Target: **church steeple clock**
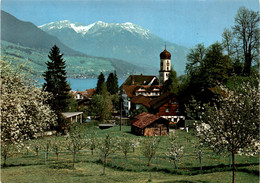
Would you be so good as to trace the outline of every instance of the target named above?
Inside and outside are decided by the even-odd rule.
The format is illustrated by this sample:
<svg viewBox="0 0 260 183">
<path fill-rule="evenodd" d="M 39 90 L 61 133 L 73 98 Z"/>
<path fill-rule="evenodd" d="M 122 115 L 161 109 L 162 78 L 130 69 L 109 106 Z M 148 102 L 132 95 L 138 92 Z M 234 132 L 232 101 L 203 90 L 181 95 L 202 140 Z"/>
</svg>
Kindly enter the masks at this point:
<svg viewBox="0 0 260 183">
<path fill-rule="evenodd" d="M 165 49 L 164 51 L 160 53 L 160 66 L 159 77 L 159 81 L 160 85 L 163 85 L 166 80 L 168 80 L 170 74 L 171 68 L 171 54 L 166 50 L 166 46 L 165 44 Z"/>
</svg>

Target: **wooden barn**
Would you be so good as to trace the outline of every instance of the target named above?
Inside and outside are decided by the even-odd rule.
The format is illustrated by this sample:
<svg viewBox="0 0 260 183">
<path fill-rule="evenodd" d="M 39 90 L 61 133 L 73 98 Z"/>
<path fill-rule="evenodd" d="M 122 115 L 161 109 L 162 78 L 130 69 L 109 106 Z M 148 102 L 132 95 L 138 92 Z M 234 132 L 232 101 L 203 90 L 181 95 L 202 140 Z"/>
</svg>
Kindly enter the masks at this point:
<svg viewBox="0 0 260 183">
<path fill-rule="evenodd" d="M 169 130 L 169 122 L 168 120 L 158 116 L 145 112 L 144 112 L 134 117 L 136 118 L 134 118 L 131 122 L 131 132 L 137 135 L 146 136 L 163 136 L 168 134 Z"/>
</svg>

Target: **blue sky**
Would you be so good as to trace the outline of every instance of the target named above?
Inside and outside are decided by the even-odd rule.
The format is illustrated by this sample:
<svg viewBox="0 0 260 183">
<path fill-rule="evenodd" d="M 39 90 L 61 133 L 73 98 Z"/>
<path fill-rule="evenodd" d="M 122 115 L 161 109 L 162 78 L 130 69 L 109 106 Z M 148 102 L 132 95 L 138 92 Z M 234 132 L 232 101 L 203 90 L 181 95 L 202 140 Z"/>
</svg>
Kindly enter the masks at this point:
<svg viewBox="0 0 260 183">
<path fill-rule="evenodd" d="M 230 28 L 233 24 L 236 13 L 239 7 L 244 6 L 256 12 L 259 8 L 259 4 L 258 0 L 130 0 L 46 0 L 2 0 L 0 9 L 4 10 L 22 20 L 31 22 L 38 26 L 44 24 L 55 21 L 64 20 L 69 20 L 72 22 L 79 22 L 85 24 L 90 24 L 100 20 L 109 23 L 118 23 L 131 22 L 139 25 L 149 30 L 158 36 L 168 41 L 189 47 L 194 46 L 199 43 L 203 43 L 207 46 L 217 41 L 221 41 L 221 35 L 225 27 Z"/>
</svg>

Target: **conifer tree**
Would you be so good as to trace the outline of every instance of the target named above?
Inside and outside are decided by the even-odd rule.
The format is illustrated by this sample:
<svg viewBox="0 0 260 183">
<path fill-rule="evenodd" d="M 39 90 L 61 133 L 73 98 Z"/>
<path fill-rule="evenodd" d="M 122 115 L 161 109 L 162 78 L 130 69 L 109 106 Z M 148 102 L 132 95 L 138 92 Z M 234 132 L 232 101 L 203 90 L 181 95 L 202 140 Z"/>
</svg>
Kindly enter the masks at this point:
<svg viewBox="0 0 260 183">
<path fill-rule="evenodd" d="M 107 83 L 107 88 L 108 92 L 112 95 L 116 94 L 118 91 L 118 79 L 116 73 L 117 72 L 111 73 L 110 73 L 107 79 L 106 85 Z"/>
<path fill-rule="evenodd" d="M 69 85 L 66 80 L 66 68 L 65 61 L 62 57 L 64 56 L 60 52 L 60 50 L 55 44 L 51 49 L 48 56 L 49 60 L 46 64 L 47 66 L 47 71 L 45 71 L 43 75 L 46 82 L 43 86 L 43 90 L 46 91 L 51 92 L 53 95 L 53 99 L 49 100 L 49 104 L 58 116 L 58 129 L 56 129 L 60 131 L 65 128 L 64 127 L 66 124 L 61 114 L 67 107 L 68 109 L 68 100 L 70 97 L 69 92 L 71 89 Z"/>
<path fill-rule="evenodd" d="M 100 94 L 102 89 L 100 88 L 102 88 L 102 84 L 105 82 L 105 78 L 103 73 L 101 72 L 99 76 L 98 77 L 97 87 L 96 90 L 96 94 Z"/>
</svg>

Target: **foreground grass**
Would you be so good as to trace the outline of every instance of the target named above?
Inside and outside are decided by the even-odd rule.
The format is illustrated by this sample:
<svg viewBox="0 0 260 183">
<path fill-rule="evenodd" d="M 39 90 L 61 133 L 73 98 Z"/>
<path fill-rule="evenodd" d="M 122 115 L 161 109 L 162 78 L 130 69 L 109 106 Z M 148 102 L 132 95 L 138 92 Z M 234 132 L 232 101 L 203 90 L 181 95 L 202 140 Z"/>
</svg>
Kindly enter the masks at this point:
<svg viewBox="0 0 260 183">
<path fill-rule="evenodd" d="M 58 167 L 54 167 L 42 165 L 30 166 L 22 166 L 3 168 L 1 171 L 2 176 L 1 177 L 3 183 L 7 182 L 10 183 L 14 182 L 16 183 L 45 182 L 57 182 L 61 183 L 78 182 L 104 182 L 108 183 L 117 182 L 136 182 L 140 183 L 144 182 L 148 182 L 149 177 L 149 173 L 145 171 L 139 172 L 122 171 L 111 168 L 107 168 L 106 176 L 102 174 L 103 169 L 102 165 L 93 163 L 77 163 L 74 169 L 64 167 L 62 168 Z M 200 174 L 191 176 L 183 175 L 177 175 L 168 173 L 158 172 L 152 172 L 152 182 L 160 182 L 164 183 L 177 182 L 188 182 L 192 183 L 201 182 L 219 182 L 223 183 L 232 181 L 232 171 L 226 172 L 217 172 L 205 174 Z M 238 170 L 236 178 L 236 182 L 247 183 L 258 183 L 258 176 L 251 173 L 239 171 Z"/>
<path fill-rule="evenodd" d="M 45 163 L 44 152 L 40 152 L 37 158 L 33 152 L 26 154 L 25 152 L 15 155 L 7 160 L 8 167 L 2 168 L 1 173 L 2 183 L 9 182 L 85 182 L 147 182 L 149 177 L 147 162 L 142 153 L 142 145 L 128 155 L 127 165 L 126 167 L 122 152 L 118 151 L 108 159 L 107 171 L 107 175 L 102 175 L 103 169 L 102 163 L 98 161 L 99 157 L 98 149 L 94 151 L 94 157 L 87 148 L 77 155 L 77 162 L 74 170 L 71 163 L 72 157 L 71 153 L 67 152 L 61 153 L 58 162 L 54 152 L 49 154 L 49 158 Z M 163 158 L 167 149 L 168 142 L 167 137 L 162 137 L 160 145 L 156 154 L 157 159 L 152 160 L 152 172 L 153 182 L 232 182 L 232 172 L 229 166 L 229 156 L 217 155 L 208 149 L 205 149 L 205 155 L 202 160 L 203 164 L 203 174 L 200 174 L 200 166 L 198 158 L 194 152 L 194 145 L 199 141 L 193 134 L 177 130 L 178 142 L 184 146 L 185 155 L 180 159 L 178 171 L 174 169 L 173 164 Z M 237 156 L 236 159 L 237 164 L 236 181 L 239 182 L 253 183 L 258 182 L 259 174 L 258 156 L 253 157 Z M 120 137 L 124 135 L 129 137 L 130 139 L 135 138 L 141 139 L 146 137 L 139 137 L 130 133 L 130 127 L 124 125 L 121 132 L 117 126 L 106 130 L 97 130 L 97 137 L 103 137 L 108 133 L 114 136 Z M 85 133 L 88 133 L 87 128 Z"/>
</svg>

